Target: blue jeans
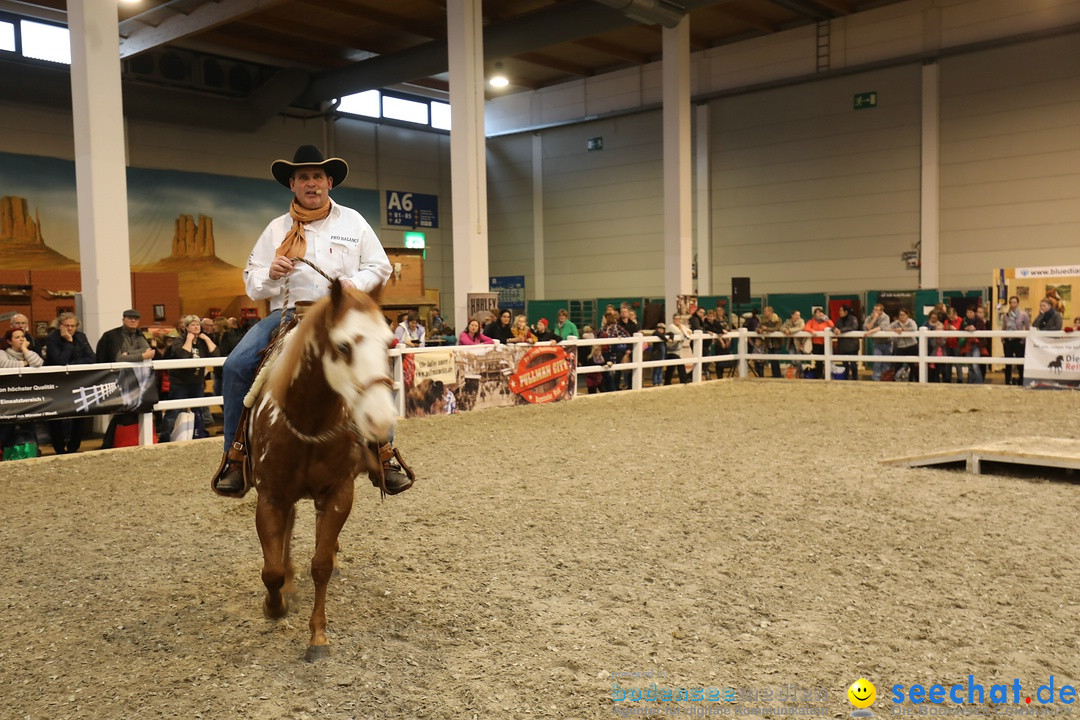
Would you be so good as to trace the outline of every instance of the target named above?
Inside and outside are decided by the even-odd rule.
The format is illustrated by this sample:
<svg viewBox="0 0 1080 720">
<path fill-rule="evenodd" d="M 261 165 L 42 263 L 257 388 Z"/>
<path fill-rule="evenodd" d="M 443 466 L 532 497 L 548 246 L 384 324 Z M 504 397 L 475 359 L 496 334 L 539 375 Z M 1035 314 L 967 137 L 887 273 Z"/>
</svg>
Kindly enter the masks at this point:
<svg viewBox="0 0 1080 720">
<path fill-rule="evenodd" d="M 664 367 L 656 367 L 652 369 L 652 386 L 660 386 L 662 383 Z M 656 356 L 652 360 L 662 360 L 666 359 L 666 345 L 662 342 L 654 344 Z"/>
<path fill-rule="evenodd" d="M 969 364 L 968 384 L 983 384 L 983 376 L 982 365 L 978 364 Z M 976 358 L 981 357 L 981 350 L 978 345 L 974 345 L 963 354 L 968 357 L 972 357 Z"/>
<path fill-rule="evenodd" d="M 890 363 L 878 362 L 873 362 L 872 381 L 880 381 L 883 373 L 889 367 Z M 873 343 L 871 349 L 872 355 L 879 356 L 892 355 L 891 346 L 882 344 Z"/>
<path fill-rule="evenodd" d="M 229 448 L 234 439 L 243 407 L 243 400 L 254 380 L 254 375 L 260 359 L 259 354 L 266 346 L 280 322 L 281 310 L 275 310 L 247 331 L 235 348 L 231 351 L 222 367 L 223 427 L 225 449 Z M 291 317 L 293 311 L 289 310 L 287 317 Z"/>
</svg>

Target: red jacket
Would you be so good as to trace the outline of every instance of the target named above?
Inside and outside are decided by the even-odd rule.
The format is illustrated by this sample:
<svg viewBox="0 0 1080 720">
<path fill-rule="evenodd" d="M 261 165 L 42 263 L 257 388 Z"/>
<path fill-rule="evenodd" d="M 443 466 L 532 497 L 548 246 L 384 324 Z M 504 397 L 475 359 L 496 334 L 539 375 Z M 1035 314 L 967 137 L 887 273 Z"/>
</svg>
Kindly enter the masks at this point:
<svg viewBox="0 0 1080 720">
<path fill-rule="evenodd" d="M 832 320 L 827 318 L 823 321 L 819 321 L 812 317 L 805 323 L 803 330 L 807 332 L 817 333 L 827 329 L 833 328 L 834 324 Z M 814 336 L 811 342 L 815 345 L 824 345 L 824 338 L 819 336 Z"/>
</svg>

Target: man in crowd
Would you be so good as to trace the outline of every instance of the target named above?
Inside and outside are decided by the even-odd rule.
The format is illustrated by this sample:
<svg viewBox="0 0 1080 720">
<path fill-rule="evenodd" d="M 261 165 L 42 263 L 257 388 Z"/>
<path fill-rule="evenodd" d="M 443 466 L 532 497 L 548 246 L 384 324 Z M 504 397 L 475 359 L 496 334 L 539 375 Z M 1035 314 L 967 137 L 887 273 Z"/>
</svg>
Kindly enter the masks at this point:
<svg viewBox="0 0 1080 720">
<path fill-rule="evenodd" d="M 100 337 L 95 349 L 96 362 L 101 363 L 124 362 L 139 362 L 152 359 L 154 355 L 154 351 L 141 331 L 139 325 L 141 315 L 136 309 L 128 309 L 122 313 L 122 325 L 107 331 Z"/>
<path fill-rule="evenodd" d="M 1001 316 L 1001 329 L 1008 331 L 1027 331 L 1031 328 L 1030 316 L 1019 307 L 1019 300 L 1017 296 L 1011 296 L 1008 301 L 1008 308 Z M 1023 358 L 1025 353 L 1025 338 L 1020 337 L 1016 338 L 1003 338 L 1003 344 L 1004 358 Z M 1005 364 L 1004 375 L 1006 385 L 1014 384 L 1013 375 L 1014 366 L 1010 364 Z M 1023 363 L 1015 366 L 1017 377 L 1015 384 L 1023 386 Z"/>
<path fill-rule="evenodd" d="M 982 331 L 986 329 L 985 321 L 979 316 L 974 307 L 968 306 L 963 324 L 963 329 L 969 332 Z M 961 346 L 961 354 L 969 357 L 978 358 L 982 356 L 982 344 L 979 338 L 972 337 L 963 339 Z M 968 384 L 982 384 L 984 380 L 982 364 L 972 363 L 969 367 Z"/>
<path fill-rule="evenodd" d="M 268 343 L 284 312 L 289 317 L 295 312 L 293 303 L 314 301 L 328 295 L 330 285 L 326 278 L 306 263 L 293 263 L 294 256 L 316 262 L 325 258 L 324 265 L 344 286 L 369 293 L 383 286 L 393 270 L 372 228 L 358 212 L 330 200 L 330 191 L 344 181 L 348 173 L 347 163 L 339 158 L 326 159 L 317 147 L 305 144 L 297 149 L 292 161 L 278 160 L 271 165 L 272 176 L 293 193 L 289 212 L 271 221 L 255 244 L 243 273 L 248 296 L 255 300 L 269 299 L 272 312 L 246 333 L 223 365 L 223 390 L 225 455 L 212 483 L 216 493 L 237 498 L 246 492 L 243 471 L 247 447 L 238 431 L 243 425 L 243 398 L 253 382 L 260 352 Z M 379 448 L 387 494 L 395 494 L 410 488 L 414 479 L 410 469 L 397 463 L 395 451 L 387 444 Z M 288 277 L 290 307 L 284 307 L 286 281 Z"/>
<path fill-rule="evenodd" d="M 872 312 L 864 320 L 863 327 L 867 336 L 875 335 L 879 336 L 868 340 L 872 355 L 877 356 L 891 355 L 893 348 L 892 339 L 887 337 L 884 332 L 890 328 L 890 317 L 885 313 L 884 304 L 878 303 L 873 308 Z M 872 381 L 880 381 L 885 371 L 888 367 L 887 363 L 874 361 L 872 372 Z"/>
</svg>

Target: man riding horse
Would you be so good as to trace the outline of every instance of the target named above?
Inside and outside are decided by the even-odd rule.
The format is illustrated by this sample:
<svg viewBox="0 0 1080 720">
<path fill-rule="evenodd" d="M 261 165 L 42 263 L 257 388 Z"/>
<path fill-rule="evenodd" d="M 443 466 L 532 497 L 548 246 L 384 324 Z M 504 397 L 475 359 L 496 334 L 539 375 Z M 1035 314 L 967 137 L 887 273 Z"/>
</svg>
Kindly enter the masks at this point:
<svg viewBox="0 0 1080 720">
<path fill-rule="evenodd" d="M 248 414 L 243 401 L 253 382 L 261 354 L 281 322 L 282 311 L 290 318 L 298 305 L 302 307 L 328 294 L 332 278 L 340 280 L 343 286 L 371 293 L 381 288 L 393 271 L 381 244 L 367 221 L 356 211 L 330 200 L 330 190 L 344 182 L 349 170 L 345 161 L 339 158 L 325 159 L 320 150 L 310 144 L 298 148 L 292 161 L 275 160 L 270 168 L 274 178 L 293 192 L 289 212 L 270 222 L 255 244 L 243 272 L 247 294 L 254 300 L 270 299 L 271 313 L 248 331 L 230 353 L 223 368 L 223 386 L 225 455 L 211 485 L 218 494 L 241 498 L 248 489 L 243 470 L 247 449 L 245 427 Z M 410 488 L 415 477 L 389 443 L 372 450 L 383 463 L 383 473 L 371 473 L 372 483 L 392 495 Z"/>
</svg>

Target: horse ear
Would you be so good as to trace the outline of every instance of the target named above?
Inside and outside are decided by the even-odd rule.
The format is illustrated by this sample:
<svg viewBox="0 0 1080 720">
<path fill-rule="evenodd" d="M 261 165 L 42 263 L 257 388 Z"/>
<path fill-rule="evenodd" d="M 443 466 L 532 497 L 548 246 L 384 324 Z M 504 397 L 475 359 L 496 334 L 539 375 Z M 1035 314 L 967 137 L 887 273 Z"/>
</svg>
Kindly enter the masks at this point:
<svg viewBox="0 0 1080 720">
<path fill-rule="evenodd" d="M 343 294 L 343 287 L 339 279 L 335 278 L 331 283 L 330 288 L 330 294 L 332 307 L 336 307 L 340 306 Z"/>
<path fill-rule="evenodd" d="M 385 285 L 380 284 L 368 292 L 369 297 L 376 303 L 381 305 L 381 298 Z"/>
</svg>

